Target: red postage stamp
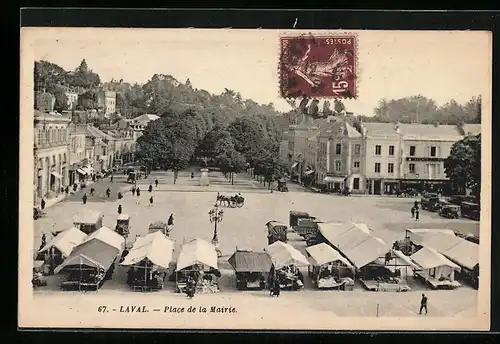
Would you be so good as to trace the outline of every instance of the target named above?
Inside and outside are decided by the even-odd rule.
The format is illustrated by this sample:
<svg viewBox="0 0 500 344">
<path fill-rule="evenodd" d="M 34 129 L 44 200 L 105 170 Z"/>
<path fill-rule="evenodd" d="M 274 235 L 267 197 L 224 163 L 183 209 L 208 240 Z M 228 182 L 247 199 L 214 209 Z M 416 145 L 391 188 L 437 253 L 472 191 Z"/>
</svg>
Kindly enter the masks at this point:
<svg viewBox="0 0 500 344">
<path fill-rule="evenodd" d="M 355 35 L 322 36 L 304 35 L 292 37 L 281 37 L 281 48 L 279 65 L 280 73 L 280 95 L 285 98 L 298 97 L 357 98 L 356 79 L 356 61 L 357 47 Z"/>
</svg>

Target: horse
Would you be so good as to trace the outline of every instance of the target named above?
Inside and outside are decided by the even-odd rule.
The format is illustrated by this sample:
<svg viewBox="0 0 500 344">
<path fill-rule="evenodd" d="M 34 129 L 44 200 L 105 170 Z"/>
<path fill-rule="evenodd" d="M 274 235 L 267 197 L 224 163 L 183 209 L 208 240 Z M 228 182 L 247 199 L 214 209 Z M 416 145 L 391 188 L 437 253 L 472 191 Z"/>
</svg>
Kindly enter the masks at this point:
<svg viewBox="0 0 500 344">
<path fill-rule="evenodd" d="M 216 202 L 220 205 L 225 204 L 223 205 L 229 206 L 231 203 L 231 198 L 223 195 L 220 195 L 218 192 Z"/>
</svg>

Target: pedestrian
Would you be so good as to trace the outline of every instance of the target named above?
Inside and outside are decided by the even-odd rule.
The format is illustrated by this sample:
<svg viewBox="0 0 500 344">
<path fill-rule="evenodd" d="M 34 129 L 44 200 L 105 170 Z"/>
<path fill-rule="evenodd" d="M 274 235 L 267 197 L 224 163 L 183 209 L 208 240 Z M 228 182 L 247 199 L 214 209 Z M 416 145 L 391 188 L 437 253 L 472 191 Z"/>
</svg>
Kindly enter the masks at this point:
<svg viewBox="0 0 500 344">
<path fill-rule="evenodd" d="M 123 214 L 122 213 L 122 205 L 120 205 L 122 204 L 118 205 L 118 210 L 117 210 L 119 215 Z"/>
<path fill-rule="evenodd" d="M 83 204 L 86 204 L 87 200 L 87 196 L 86 193 L 85 193 L 82 198 Z"/>
<path fill-rule="evenodd" d="M 117 194 L 117 198 L 120 199 L 124 198 L 123 197 L 122 193 L 119 191 Z"/>
<path fill-rule="evenodd" d="M 109 199 L 110 197 L 111 191 L 109 187 L 106 189 L 106 194 Z"/>
<path fill-rule="evenodd" d="M 422 294 L 420 310 L 419 309 L 419 314 L 422 314 L 422 310 L 426 309 L 425 310 L 425 314 L 429 313 L 428 312 L 427 307 L 427 302 L 428 300 L 424 293 Z"/>
<path fill-rule="evenodd" d="M 154 187 L 150 184 L 148 188 L 149 193 L 151 193 L 153 188 Z"/>
<path fill-rule="evenodd" d="M 96 180 L 96 176 L 94 175 L 92 175 L 92 180 L 95 184 Z"/>
<path fill-rule="evenodd" d="M 70 193 L 69 192 L 69 186 L 66 186 L 65 191 L 66 194 Z"/>
<path fill-rule="evenodd" d="M 131 189 L 132 194 L 135 196 L 136 189 L 134 185 Z"/>
<path fill-rule="evenodd" d="M 158 179 L 155 179 L 155 186 L 158 187 Z"/>
<path fill-rule="evenodd" d="M 412 207 L 411 210 L 411 217 L 414 218 L 415 216 L 415 207 Z"/>
<path fill-rule="evenodd" d="M 414 204 L 414 208 L 417 209 L 418 209 L 419 202 L 417 201 L 415 201 Z"/>
<path fill-rule="evenodd" d="M 113 182 L 113 175 L 111 175 L 110 180 L 112 184 Z"/>
<path fill-rule="evenodd" d="M 76 192 L 78 186 L 76 182 L 75 184 L 74 182 L 73 187 L 74 192 Z"/>
<path fill-rule="evenodd" d="M 44 199 L 42 197 L 41 204 L 41 210 L 44 210 L 46 204 Z"/>
<path fill-rule="evenodd" d="M 139 198 L 140 194 L 140 190 L 137 186 L 136 193 Z"/>
<path fill-rule="evenodd" d="M 94 194 L 95 189 L 92 187 L 90 190 L 90 195 L 93 196 Z"/>
<path fill-rule="evenodd" d="M 153 197 L 152 195 L 149 199 L 149 203 L 151 203 L 149 205 L 150 207 L 153 206 Z"/>
<path fill-rule="evenodd" d="M 417 207 L 415 210 L 415 220 L 418 221 L 419 219 L 419 211 Z"/>
<path fill-rule="evenodd" d="M 194 173 L 192 171 L 191 175 L 191 179 L 195 178 L 194 177 Z"/>
<path fill-rule="evenodd" d="M 40 249 L 41 249 L 46 246 L 46 234 L 44 233 L 42 233 L 41 242 Z"/>
<path fill-rule="evenodd" d="M 277 296 L 278 298 L 280 294 L 280 291 L 281 287 L 279 282 L 279 278 L 276 277 L 274 280 L 274 281 L 273 295 Z"/>
<path fill-rule="evenodd" d="M 169 226 L 173 226 L 174 224 L 174 218 L 173 213 L 172 213 L 169 218 L 167 224 Z"/>
</svg>

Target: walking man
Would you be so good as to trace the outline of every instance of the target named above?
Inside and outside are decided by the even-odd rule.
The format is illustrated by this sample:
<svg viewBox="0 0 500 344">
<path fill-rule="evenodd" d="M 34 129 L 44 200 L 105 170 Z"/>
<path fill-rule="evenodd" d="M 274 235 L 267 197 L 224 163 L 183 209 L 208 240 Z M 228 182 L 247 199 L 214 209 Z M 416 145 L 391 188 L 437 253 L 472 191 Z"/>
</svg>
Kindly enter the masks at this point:
<svg viewBox="0 0 500 344">
<path fill-rule="evenodd" d="M 136 189 L 134 185 L 131 189 L 131 191 L 133 195 L 134 197 L 135 195 Z"/>
<path fill-rule="evenodd" d="M 158 179 L 155 179 L 155 187 L 158 187 Z"/>
<path fill-rule="evenodd" d="M 113 183 L 113 175 L 111 175 L 110 180 L 111 183 Z"/>
<path fill-rule="evenodd" d="M 153 188 L 154 187 L 150 184 L 148 188 L 149 193 L 151 193 Z"/>
<path fill-rule="evenodd" d="M 110 197 L 110 195 L 111 191 L 109 187 L 106 189 L 106 194 L 109 199 Z"/>
<path fill-rule="evenodd" d="M 87 197 L 86 193 L 85 193 L 82 198 L 83 204 L 85 205 L 87 201 Z"/>
<path fill-rule="evenodd" d="M 95 189 L 92 187 L 90 190 L 90 195 L 93 196 L 94 194 Z"/>
<path fill-rule="evenodd" d="M 137 199 L 136 204 L 140 204 L 139 203 L 140 190 L 137 186 L 136 191 Z"/>
<path fill-rule="evenodd" d="M 121 215 L 122 213 L 122 208 L 121 203 L 118 207 L 118 214 Z"/>
<path fill-rule="evenodd" d="M 41 204 L 41 210 L 44 210 L 46 204 L 44 199 L 42 197 Z"/>
<path fill-rule="evenodd" d="M 153 197 L 152 195 L 149 199 L 149 207 L 153 206 Z"/>
<path fill-rule="evenodd" d="M 411 210 L 411 215 L 413 219 L 415 216 L 415 207 L 412 207 Z"/>
<path fill-rule="evenodd" d="M 419 210 L 417 207 L 415 210 L 415 220 L 418 221 L 419 219 Z"/>
<path fill-rule="evenodd" d="M 425 310 L 425 314 L 429 313 L 428 312 L 427 307 L 427 302 L 428 300 L 424 293 L 422 294 L 420 310 L 419 309 L 419 314 L 422 314 L 422 310 L 426 309 Z"/>
</svg>

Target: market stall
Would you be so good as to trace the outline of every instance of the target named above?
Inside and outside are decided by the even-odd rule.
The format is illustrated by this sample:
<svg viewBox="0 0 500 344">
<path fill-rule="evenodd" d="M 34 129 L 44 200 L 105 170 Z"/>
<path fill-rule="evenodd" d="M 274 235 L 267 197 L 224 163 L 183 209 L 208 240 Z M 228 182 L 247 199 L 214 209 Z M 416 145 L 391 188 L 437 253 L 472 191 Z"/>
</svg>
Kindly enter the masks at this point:
<svg viewBox="0 0 500 344">
<path fill-rule="evenodd" d="M 151 291 L 163 289 L 163 283 L 168 272 L 170 261 L 171 263 L 174 246 L 174 242 L 169 239 L 162 233 L 158 231 L 137 239 L 128 254 L 125 258 L 121 265 L 130 267 L 127 274 L 127 283 L 135 291 Z"/>
<path fill-rule="evenodd" d="M 47 273 L 51 274 L 57 266 L 61 264 L 71 253 L 75 247 L 82 243 L 86 239 L 87 235 L 75 227 L 73 227 L 63 231 L 38 252 L 39 255 L 43 255 Z"/>
<path fill-rule="evenodd" d="M 98 230 L 87 237 L 82 243 L 75 247 L 71 253 L 54 271 L 55 274 L 66 273 L 66 281 L 62 283 L 61 288 L 64 290 L 96 290 L 100 288 L 106 279 L 111 278 L 114 268 L 114 263 L 117 258 L 124 247 L 124 238 L 119 235 L 107 227 L 103 226 Z"/>
<path fill-rule="evenodd" d="M 339 253 L 326 243 L 323 243 L 312 246 L 306 247 L 306 252 L 310 265 L 308 268 L 308 274 L 313 280 L 318 289 L 331 289 L 352 290 L 354 285 L 354 268 L 350 262 L 339 254 Z"/>
<path fill-rule="evenodd" d="M 73 218 L 73 222 L 74 226 L 86 234 L 90 234 L 100 229 L 103 225 L 102 221 L 103 217 L 102 213 L 98 211 L 89 209 L 86 209 L 76 214 Z"/>
<path fill-rule="evenodd" d="M 460 269 L 460 267 L 432 248 L 424 247 L 409 257 L 420 269 L 415 270 L 415 274 L 427 283 L 434 289 L 454 289 L 461 286 L 461 284 L 455 280 L 455 271 Z"/>
<path fill-rule="evenodd" d="M 176 279 L 176 290 L 179 292 L 184 292 L 187 286 L 188 278 L 194 280 L 196 291 L 198 293 L 214 293 L 219 291 L 217 279 L 222 275 L 218 269 L 218 263 L 217 252 L 215 246 L 201 239 L 197 238 L 183 245 L 182 245 L 177 262 L 175 275 Z"/>
<path fill-rule="evenodd" d="M 235 271 L 237 290 L 252 289 L 265 289 L 267 279 L 272 263 L 268 255 L 264 252 L 255 252 L 251 251 L 237 250 L 229 259 L 228 261 Z"/>
<path fill-rule="evenodd" d="M 298 268 L 309 266 L 309 262 L 305 256 L 292 246 L 281 241 L 277 241 L 266 248 L 267 253 L 271 259 L 272 263 L 270 271 L 270 279 L 278 278 L 279 280 L 281 289 L 289 289 L 296 290 L 303 287 L 304 279 L 302 274 Z"/>
</svg>

